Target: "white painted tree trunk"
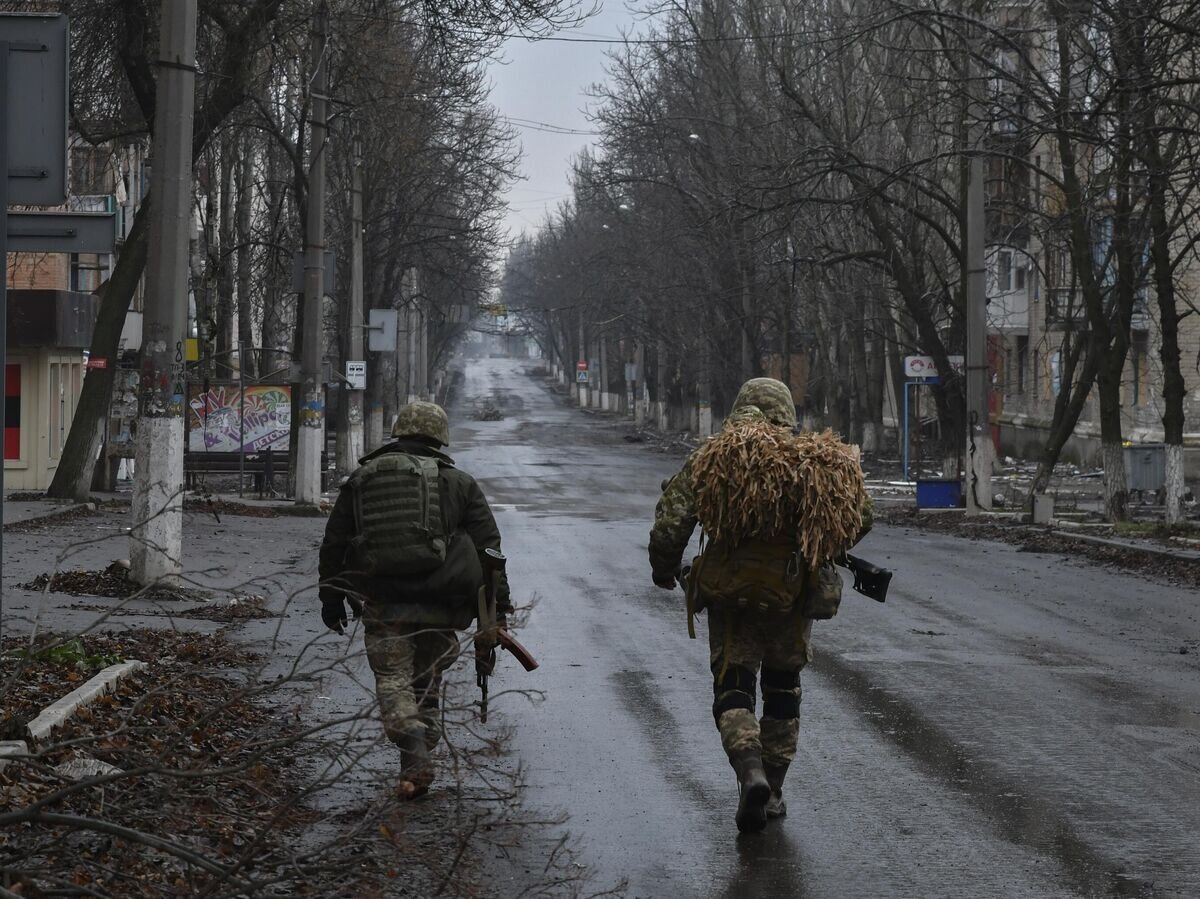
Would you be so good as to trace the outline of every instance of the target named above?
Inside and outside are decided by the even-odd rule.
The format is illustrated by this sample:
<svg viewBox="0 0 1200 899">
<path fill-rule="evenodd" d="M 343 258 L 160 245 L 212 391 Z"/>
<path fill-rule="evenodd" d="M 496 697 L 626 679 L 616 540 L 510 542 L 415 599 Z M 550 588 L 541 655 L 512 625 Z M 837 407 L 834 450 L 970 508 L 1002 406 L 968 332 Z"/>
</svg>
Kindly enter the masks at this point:
<svg viewBox="0 0 1200 899">
<path fill-rule="evenodd" d="M 297 457 L 296 504 L 318 506 L 322 498 L 322 474 L 321 457 L 324 441 L 324 428 L 319 424 L 306 424 L 302 421 L 300 428 Z"/>
<path fill-rule="evenodd" d="M 863 428 L 861 448 L 862 452 L 867 453 L 874 453 L 878 452 L 880 443 L 879 436 L 879 429 L 876 422 L 863 422 Z"/>
<path fill-rule="evenodd" d="M 384 441 L 384 415 L 382 405 L 377 403 L 372 406 L 366 417 L 366 448 L 372 451 L 380 447 Z"/>
<path fill-rule="evenodd" d="M 1182 500 L 1186 489 L 1184 474 L 1184 449 L 1182 445 L 1174 444 L 1167 444 L 1165 452 L 1165 489 L 1166 521 L 1168 525 L 1178 524 L 1184 520 L 1183 504 Z"/>
<path fill-rule="evenodd" d="M 181 416 L 153 417 L 142 416 L 137 420 L 138 428 L 135 440 L 135 457 L 140 489 L 133 490 L 131 514 L 130 551 L 131 567 L 140 585 L 176 583 L 182 571 L 182 516 L 183 494 L 179 476 L 183 469 L 184 425 Z"/>
</svg>

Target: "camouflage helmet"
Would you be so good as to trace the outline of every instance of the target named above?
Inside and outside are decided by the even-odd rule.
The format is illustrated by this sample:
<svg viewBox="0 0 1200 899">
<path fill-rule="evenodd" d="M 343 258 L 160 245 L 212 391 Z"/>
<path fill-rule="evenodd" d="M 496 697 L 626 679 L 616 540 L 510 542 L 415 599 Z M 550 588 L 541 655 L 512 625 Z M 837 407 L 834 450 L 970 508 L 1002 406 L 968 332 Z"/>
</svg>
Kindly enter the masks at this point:
<svg viewBox="0 0 1200 899">
<path fill-rule="evenodd" d="M 724 422 L 725 427 L 754 422 L 759 422 L 766 421 L 766 417 L 757 405 L 747 404 L 738 407 L 727 416 Z"/>
<path fill-rule="evenodd" d="M 432 402 L 418 401 L 408 404 L 400 409 L 392 427 L 391 436 L 395 438 L 404 437 L 423 437 L 434 440 L 444 446 L 449 444 L 449 427 L 448 418 L 442 407 Z"/>
<path fill-rule="evenodd" d="M 745 382 L 739 390 L 731 411 L 731 416 L 739 413 L 746 407 L 755 406 L 768 421 L 775 425 L 792 428 L 797 424 L 794 401 L 790 390 L 783 382 L 772 378 L 754 378 Z"/>
</svg>

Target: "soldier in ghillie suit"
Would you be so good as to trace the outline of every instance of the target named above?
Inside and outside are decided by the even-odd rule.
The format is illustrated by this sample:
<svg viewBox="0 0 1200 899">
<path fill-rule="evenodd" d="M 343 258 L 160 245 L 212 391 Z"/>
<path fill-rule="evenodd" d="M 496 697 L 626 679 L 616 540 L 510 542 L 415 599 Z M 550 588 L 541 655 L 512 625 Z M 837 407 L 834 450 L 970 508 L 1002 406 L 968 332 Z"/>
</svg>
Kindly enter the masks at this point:
<svg viewBox="0 0 1200 899">
<path fill-rule="evenodd" d="M 488 549 L 500 550 L 501 538 L 490 507 L 479 485 L 441 450 L 449 443 L 449 424 L 443 408 L 431 402 L 414 402 L 401 409 L 392 430 L 393 441 L 365 457 L 341 490 L 330 517 L 320 551 L 319 567 L 322 619 L 329 628 L 341 634 L 347 623 L 346 600 L 363 620 L 368 662 L 376 678 L 377 693 L 386 734 L 401 750 L 400 798 L 413 798 L 427 792 L 434 776 L 429 754 L 441 736 L 437 713 L 442 673 L 456 660 L 460 650 L 458 632 L 469 627 L 476 613 L 478 592 L 485 580 L 481 554 Z M 497 587 L 497 622 L 502 627 L 511 608 L 507 581 L 501 573 Z"/>
<path fill-rule="evenodd" d="M 703 527 L 702 548 L 687 577 L 689 633 L 695 637 L 693 615 L 704 608 L 708 616 L 711 669 L 714 677 L 714 718 L 740 787 L 736 820 L 740 831 L 760 831 L 770 818 L 786 815 L 782 792 L 785 775 L 796 753 L 801 698 L 800 671 L 811 659 L 812 620 L 832 617 L 840 600 L 841 580 L 831 564 L 870 528 L 870 509 L 856 452 L 829 434 L 796 433 L 795 409 L 789 388 L 775 379 L 758 378 L 745 382 L 721 431 L 689 456 L 680 472 L 664 484 L 648 546 L 654 584 L 672 590 L 697 522 Z M 762 717 L 756 719 L 756 680 L 762 687 Z"/>
</svg>

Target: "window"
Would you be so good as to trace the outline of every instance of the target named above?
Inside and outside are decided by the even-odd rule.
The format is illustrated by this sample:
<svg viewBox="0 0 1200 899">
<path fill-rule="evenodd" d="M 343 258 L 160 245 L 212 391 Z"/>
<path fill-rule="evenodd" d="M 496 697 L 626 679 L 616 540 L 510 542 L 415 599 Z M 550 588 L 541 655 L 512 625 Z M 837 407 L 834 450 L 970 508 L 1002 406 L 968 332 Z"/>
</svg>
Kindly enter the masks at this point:
<svg viewBox="0 0 1200 899">
<path fill-rule="evenodd" d="M 1053 397 L 1057 397 L 1061 392 L 1063 385 L 1062 381 L 1061 362 L 1061 351 L 1055 351 L 1050 358 L 1050 384 Z"/>
<path fill-rule="evenodd" d="M 998 288 L 1000 292 L 1008 292 L 1012 290 L 1012 253 L 1009 251 L 1001 251 L 999 254 L 998 267 Z"/>
<path fill-rule="evenodd" d="M 104 257 L 93 254 L 70 254 L 70 276 L 69 289 L 78 292 L 91 293 L 98 289 L 102 281 L 105 268 L 101 261 Z"/>
<path fill-rule="evenodd" d="M 71 169 L 70 173 L 71 193 L 79 195 L 101 195 L 113 193 L 113 187 L 108 152 L 103 148 L 84 144 L 73 147 L 70 156 Z"/>
<path fill-rule="evenodd" d="M 1016 374 L 1016 394 L 1024 394 L 1025 388 L 1026 369 L 1028 362 L 1028 356 L 1029 340 L 1028 336 L 1017 336 L 1017 343 Z"/>
<path fill-rule="evenodd" d="M 1026 277 L 1027 269 L 1025 265 L 1022 265 L 1016 268 L 1016 282 L 1015 287 L 1017 291 L 1023 291 L 1026 286 Z"/>
<path fill-rule="evenodd" d="M 1032 389 L 1034 397 L 1038 399 L 1042 398 L 1039 393 L 1039 389 L 1041 381 L 1040 374 L 1040 369 L 1041 359 L 1039 351 L 1035 350 L 1033 354 L 1032 375 Z"/>
</svg>

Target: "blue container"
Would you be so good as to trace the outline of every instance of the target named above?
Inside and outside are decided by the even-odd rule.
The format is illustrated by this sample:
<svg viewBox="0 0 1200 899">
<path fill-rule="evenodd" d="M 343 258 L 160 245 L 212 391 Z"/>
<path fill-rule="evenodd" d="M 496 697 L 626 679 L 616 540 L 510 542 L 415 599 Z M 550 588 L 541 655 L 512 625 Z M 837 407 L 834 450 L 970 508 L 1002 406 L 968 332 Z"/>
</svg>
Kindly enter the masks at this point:
<svg viewBox="0 0 1200 899">
<path fill-rule="evenodd" d="M 962 488 L 961 481 L 957 479 L 918 479 L 916 483 L 916 500 L 918 508 L 956 508 L 960 506 L 962 498 Z"/>
</svg>

